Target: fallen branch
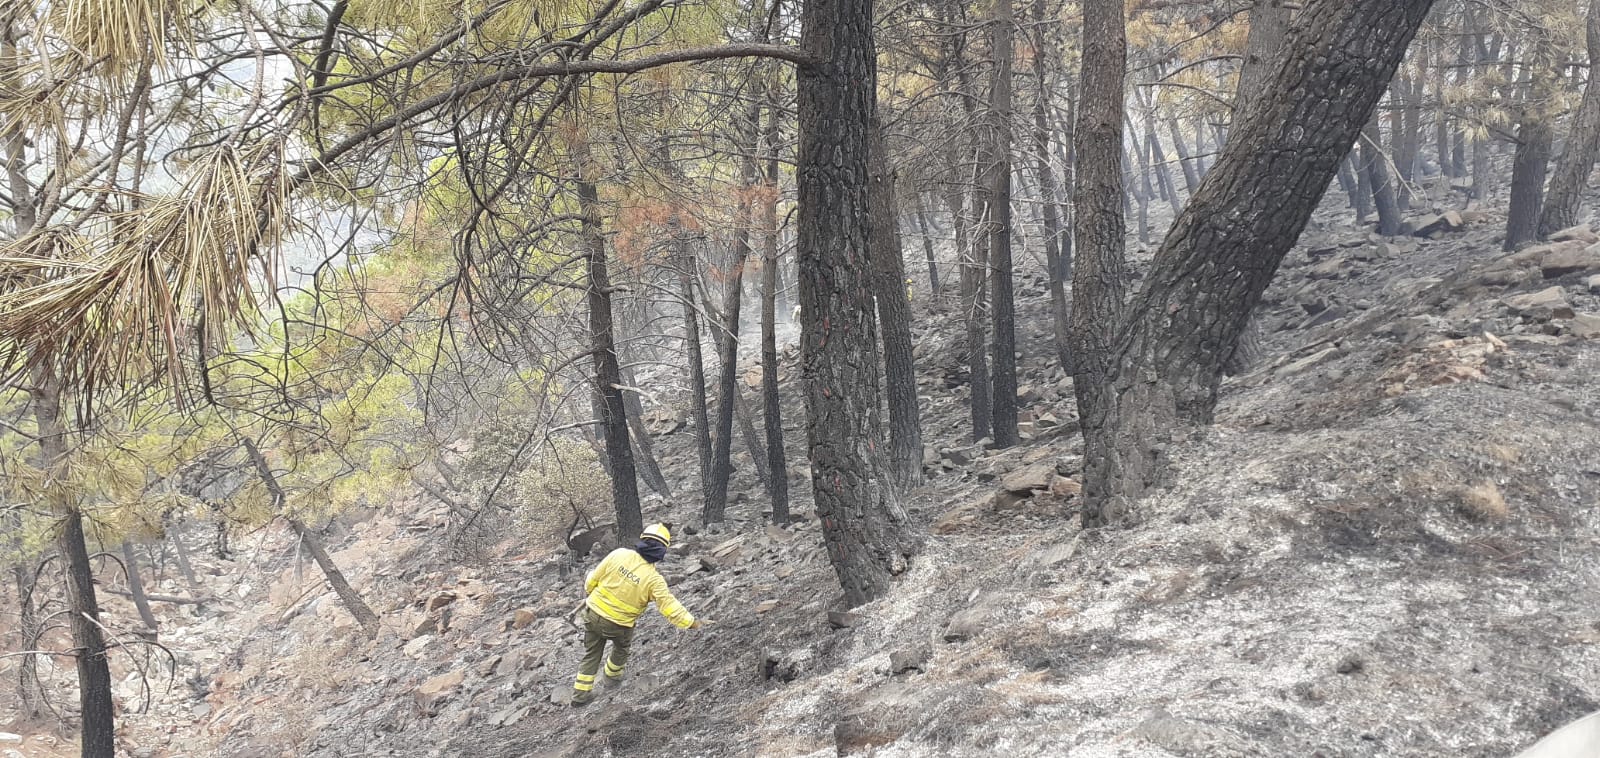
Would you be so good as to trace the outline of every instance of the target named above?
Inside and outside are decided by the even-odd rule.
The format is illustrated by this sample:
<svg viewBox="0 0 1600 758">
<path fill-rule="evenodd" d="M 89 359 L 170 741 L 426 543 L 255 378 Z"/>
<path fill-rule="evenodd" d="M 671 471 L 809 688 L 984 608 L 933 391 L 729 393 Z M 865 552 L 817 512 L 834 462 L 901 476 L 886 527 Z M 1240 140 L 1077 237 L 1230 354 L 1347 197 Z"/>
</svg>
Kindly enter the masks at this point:
<svg viewBox="0 0 1600 758">
<path fill-rule="evenodd" d="M 186 604 L 202 604 L 217 601 L 215 596 L 210 597 L 192 598 L 177 596 L 154 594 L 145 594 L 146 599 L 155 602 L 161 602 L 181 605 Z M 109 587 L 101 586 L 99 590 L 112 594 L 127 597 L 132 597 L 132 592 Z"/>
<path fill-rule="evenodd" d="M 27 650 L 0 654 L 0 658 L 32 656 L 68 657 L 75 658 L 77 655 L 77 649 L 62 651 L 40 650 Z"/>
</svg>

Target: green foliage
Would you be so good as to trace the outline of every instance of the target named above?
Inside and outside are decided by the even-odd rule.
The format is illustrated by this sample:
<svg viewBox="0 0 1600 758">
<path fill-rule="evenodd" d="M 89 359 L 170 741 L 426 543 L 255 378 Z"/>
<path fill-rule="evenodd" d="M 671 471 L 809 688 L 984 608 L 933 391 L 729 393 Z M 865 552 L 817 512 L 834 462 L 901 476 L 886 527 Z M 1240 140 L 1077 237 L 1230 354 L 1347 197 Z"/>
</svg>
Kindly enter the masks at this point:
<svg viewBox="0 0 1600 758">
<path fill-rule="evenodd" d="M 606 522 L 609 511 L 609 482 L 594 450 L 581 442 L 566 437 L 530 438 L 527 431 L 502 422 L 491 422 L 472 434 L 469 451 L 462 458 L 456 482 L 468 515 L 462 519 L 453 541 L 462 553 L 481 554 L 511 533 L 523 536 L 528 543 L 549 547 L 560 544 L 570 526 L 577 522 L 580 529 Z"/>
</svg>

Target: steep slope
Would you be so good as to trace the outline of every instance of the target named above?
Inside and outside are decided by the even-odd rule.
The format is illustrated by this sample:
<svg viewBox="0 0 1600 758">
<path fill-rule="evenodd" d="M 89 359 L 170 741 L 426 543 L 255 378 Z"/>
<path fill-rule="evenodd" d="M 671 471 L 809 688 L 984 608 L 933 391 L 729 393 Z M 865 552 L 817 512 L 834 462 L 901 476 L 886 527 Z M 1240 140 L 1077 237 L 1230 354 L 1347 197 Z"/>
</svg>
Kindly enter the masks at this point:
<svg viewBox="0 0 1600 758">
<path fill-rule="evenodd" d="M 384 617 L 386 634 L 366 644 L 312 569 L 297 573 L 290 541 L 278 533 L 257 535 L 239 572 L 205 579 L 227 601 L 172 616 L 164 640 L 180 653 L 179 685 L 157 693 L 151 714 L 124 714 L 132 753 L 155 756 L 557 756 L 1030 755 L 1065 750 L 1076 756 L 1504 756 L 1600 704 L 1600 501 L 1600 281 L 1600 257 L 1582 240 L 1504 256 L 1484 225 L 1422 241 L 1371 239 L 1330 223 L 1294 252 L 1264 306 L 1269 362 L 1227 384 L 1219 425 L 1199 438 L 1173 441 L 1171 476 L 1125 527 L 1082 533 L 1071 516 L 1079 462 L 1070 384 L 1047 356 L 1048 317 L 1038 277 L 1020 279 L 1026 443 L 998 453 L 966 444 L 960 335 L 947 316 L 924 315 L 919 341 L 930 480 L 909 505 L 927 532 L 921 553 L 892 596 L 844 615 L 816 526 L 806 516 L 785 530 L 763 524 L 759 489 L 743 467 L 729 524 L 681 536 L 664 568 L 681 600 L 712 623 L 703 633 L 679 633 L 654 615 L 642 623 L 626 684 L 582 710 L 564 704 L 581 651 L 572 618 L 583 570 L 563 575 L 564 557 L 508 537 L 500 562 L 474 569 L 453 565 L 437 542 L 446 514 L 423 500 L 397 499 L 356 523 L 337 558 Z M 681 433 L 657 438 L 671 477 L 689 479 L 688 442 Z M 646 516 L 693 524 L 693 505 L 655 501 Z M 121 693 L 125 710 L 143 701 L 130 675 Z"/>
<path fill-rule="evenodd" d="M 1067 748 L 1075 755 L 1504 755 L 1597 705 L 1596 512 L 1600 344 L 1573 335 L 1586 327 L 1561 309 L 1505 305 L 1555 285 L 1577 313 L 1600 310 L 1584 279 L 1600 261 L 1566 272 L 1540 264 L 1585 250 L 1583 243 L 1502 258 L 1484 233 L 1467 233 L 1404 251 L 1409 242 L 1353 240 L 1337 254 L 1312 240 L 1279 284 L 1267 321 L 1284 357 L 1231 385 L 1222 424 L 1205 438 L 1176 445 L 1170 485 L 1144 504 L 1133 527 L 1081 535 L 1064 515 L 1071 502 L 1045 492 L 1026 498 L 996 492 L 996 483 L 1057 485 L 1047 468 L 1075 469 L 1073 440 L 1057 435 L 964 464 L 960 448 L 941 459 L 946 471 L 919 494 L 918 510 L 932 527 L 922 556 L 892 598 L 861 608 L 848 628 L 832 629 L 824 612 L 835 595 L 810 527 L 744 538 L 758 547 L 711 575 L 680 583 L 722 623 L 700 638 L 647 628 L 640 677 L 589 711 L 571 711 L 539 701 L 545 687 L 561 689 L 576 652 L 570 637 L 554 650 L 526 716 L 510 726 L 470 728 L 431 751 L 441 755 L 830 755 L 874 748 L 882 755 L 1037 754 Z M 1037 412 L 1070 415 L 1066 394 L 1053 385 L 1039 391 Z M 935 425 L 959 426 L 959 407 L 934 399 Z M 1309 283 L 1321 299 L 1314 314 L 1296 299 Z M 710 549 L 720 535 L 684 547 L 692 553 Z"/>
</svg>

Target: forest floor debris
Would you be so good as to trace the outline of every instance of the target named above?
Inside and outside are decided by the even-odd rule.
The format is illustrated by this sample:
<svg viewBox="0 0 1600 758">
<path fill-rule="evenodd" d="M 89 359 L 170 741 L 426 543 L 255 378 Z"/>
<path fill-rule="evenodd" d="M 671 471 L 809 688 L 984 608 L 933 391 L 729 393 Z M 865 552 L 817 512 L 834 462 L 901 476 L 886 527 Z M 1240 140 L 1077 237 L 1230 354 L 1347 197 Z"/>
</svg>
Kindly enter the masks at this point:
<svg viewBox="0 0 1600 758">
<path fill-rule="evenodd" d="M 425 500 L 398 498 L 353 523 L 337 559 L 383 617 L 384 633 L 367 643 L 314 571 L 297 571 L 290 541 L 276 532 L 257 535 L 253 562 L 206 562 L 205 605 L 161 606 L 164 640 L 180 656 L 174 684 L 144 698 L 131 671 L 118 672 L 127 741 L 151 756 L 562 756 L 1029 755 L 1069 751 L 1072 756 L 1504 756 L 1600 705 L 1600 348 L 1600 297 L 1585 246 L 1507 255 L 1473 221 L 1449 219 L 1422 239 L 1386 240 L 1309 231 L 1262 305 L 1268 361 L 1227 383 L 1216 428 L 1177 450 L 1165 484 L 1141 505 L 1130 526 L 1083 533 L 1072 516 L 1081 466 L 1070 383 L 1050 348 L 1043 287 L 1021 278 L 1023 377 L 1037 438 L 1003 452 L 966 442 L 961 335 L 932 318 L 919 328 L 929 478 L 907 503 L 915 523 L 927 525 L 921 552 L 889 598 L 845 612 L 799 477 L 793 526 L 768 527 L 748 464 L 734 481 L 748 493 L 723 526 L 683 533 L 663 568 L 679 598 L 712 624 L 702 633 L 681 633 L 646 616 L 625 683 L 582 710 L 566 705 L 581 643 L 572 619 L 583 571 L 561 575 L 562 556 L 506 540 L 495 561 L 477 568 L 451 565 L 427 540 L 443 515 Z M 673 485 L 694 492 L 680 414 L 660 413 L 650 421 Z M 692 507 L 655 501 L 649 517 L 693 523 Z M 56 754 L 29 742 L 25 756 Z"/>
</svg>

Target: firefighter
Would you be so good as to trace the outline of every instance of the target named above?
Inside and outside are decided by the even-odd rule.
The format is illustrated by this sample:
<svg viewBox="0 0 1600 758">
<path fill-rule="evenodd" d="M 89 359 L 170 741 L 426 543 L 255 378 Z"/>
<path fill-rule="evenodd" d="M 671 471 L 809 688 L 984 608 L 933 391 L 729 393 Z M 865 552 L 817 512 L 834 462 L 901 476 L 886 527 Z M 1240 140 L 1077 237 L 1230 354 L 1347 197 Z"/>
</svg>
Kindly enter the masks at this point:
<svg viewBox="0 0 1600 758">
<path fill-rule="evenodd" d="M 608 686 L 620 682 L 627 660 L 636 622 L 652 601 L 670 622 L 681 629 L 698 629 L 703 626 L 672 594 L 654 565 L 664 557 L 672 539 L 667 525 L 658 523 L 645 529 L 634 547 L 615 549 L 588 574 L 585 586 L 587 597 L 583 611 L 585 654 L 580 665 L 571 702 L 575 706 L 585 705 L 594 699 L 595 678 L 604 659 L 604 676 Z M 609 659 L 604 656 L 607 641 L 612 644 Z"/>
</svg>

